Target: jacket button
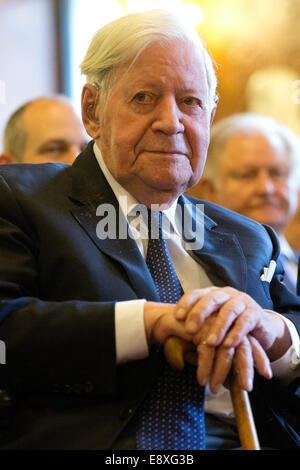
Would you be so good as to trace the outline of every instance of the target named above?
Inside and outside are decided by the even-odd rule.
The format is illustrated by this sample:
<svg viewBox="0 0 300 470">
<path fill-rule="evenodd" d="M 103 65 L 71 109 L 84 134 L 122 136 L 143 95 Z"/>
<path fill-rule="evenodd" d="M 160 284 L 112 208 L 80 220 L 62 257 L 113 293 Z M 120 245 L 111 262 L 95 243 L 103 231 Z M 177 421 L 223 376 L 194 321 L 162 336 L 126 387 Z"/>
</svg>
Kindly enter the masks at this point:
<svg viewBox="0 0 300 470">
<path fill-rule="evenodd" d="M 119 417 L 123 420 L 127 419 L 128 418 L 132 415 L 133 411 L 132 408 L 128 408 L 121 410 L 119 414 Z"/>
</svg>

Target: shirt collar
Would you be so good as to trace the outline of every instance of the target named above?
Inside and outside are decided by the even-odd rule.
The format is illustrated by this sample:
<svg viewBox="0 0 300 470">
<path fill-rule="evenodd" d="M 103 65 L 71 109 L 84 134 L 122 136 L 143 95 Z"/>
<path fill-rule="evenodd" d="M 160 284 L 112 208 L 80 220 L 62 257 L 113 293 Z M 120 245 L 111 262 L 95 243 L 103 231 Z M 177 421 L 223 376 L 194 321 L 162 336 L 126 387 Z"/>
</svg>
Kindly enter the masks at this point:
<svg viewBox="0 0 300 470">
<path fill-rule="evenodd" d="M 294 252 L 284 236 L 279 236 L 281 252 L 288 260 L 291 260 L 296 261 L 296 257 Z"/>
<path fill-rule="evenodd" d="M 93 149 L 97 161 L 107 181 L 114 193 L 126 218 L 128 218 L 129 213 L 139 204 L 135 197 L 130 194 L 126 189 L 119 184 L 108 169 L 105 163 L 100 150 L 96 143 L 94 143 Z M 167 209 L 163 211 L 164 216 L 166 216 L 171 224 L 177 231 L 176 226 L 176 220 L 175 216 L 178 199 L 176 199 L 172 205 Z"/>
</svg>

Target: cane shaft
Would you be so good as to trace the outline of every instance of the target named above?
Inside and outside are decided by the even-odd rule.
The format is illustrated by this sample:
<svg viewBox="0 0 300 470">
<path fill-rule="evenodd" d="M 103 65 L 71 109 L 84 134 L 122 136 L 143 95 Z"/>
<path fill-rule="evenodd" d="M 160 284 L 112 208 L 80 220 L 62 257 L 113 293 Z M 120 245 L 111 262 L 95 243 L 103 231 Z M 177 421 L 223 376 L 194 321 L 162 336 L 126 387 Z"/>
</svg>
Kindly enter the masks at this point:
<svg viewBox="0 0 300 470">
<path fill-rule="evenodd" d="M 242 389 L 238 381 L 238 374 L 233 370 L 230 377 L 230 392 L 235 414 L 239 437 L 243 450 L 259 450 L 260 448 L 250 403 L 248 393 Z M 182 370 L 184 366 L 184 355 L 187 348 L 187 342 L 179 338 L 172 336 L 167 339 L 164 346 L 164 352 L 167 360 L 171 367 Z"/>
<path fill-rule="evenodd" d="M 230 390 L 239 436 L 242 447 L 245 450 L 260 450 L 260 448 L 250 402 L 248 394 L 246 391 L 242 389 L 238 381 L 238 376 L 237 372 L 233 370 L 231 374 L 230 381 Z"/>
</svg>

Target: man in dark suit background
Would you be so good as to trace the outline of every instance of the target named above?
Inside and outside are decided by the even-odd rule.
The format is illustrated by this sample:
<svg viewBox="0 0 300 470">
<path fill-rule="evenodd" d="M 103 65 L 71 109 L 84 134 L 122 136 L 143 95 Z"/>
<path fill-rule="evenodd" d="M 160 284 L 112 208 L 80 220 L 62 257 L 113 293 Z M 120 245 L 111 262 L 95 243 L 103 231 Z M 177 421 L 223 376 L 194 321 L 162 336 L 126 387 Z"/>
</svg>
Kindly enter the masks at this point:
<svg viewBox="0 0 300 470">
<path fill-rule="evenodd" d="M 299 338 L 298 334 L 300 301 L 281 284 L 282 268 L 276 261 L 279 255 L 277 238 L 271 230 L 241 216 L 211 204 L 205 204 L 203 214 L 201 202 L 181 195 L 201 177 L 209 141 L 209 131 L 216 107 L 216 81 L 211 60 L 199 40 L 172 15 L 158 11 L 127 16 L 101 29 L 96 35 L 82 64 L 82 71 L 88 78 L 82 94 L 83 122 L 93 141 L 72 165 L 10 165 L 1 167 L 0 207 L 0 257 L 1 337 L 7 348 L 7 363 L 1 370 L 1 384 L 12 396 L 12 418 L 2 439 L 4 448 L 49 449 L 142 449 L 135 439 L 142 403 L 149 396 L 165 362 L 159 347 L 173 334 L 191 343 L 192 354 L 185 358 L 196 365 L 192 374 L 199 387 L 209 386 L 206 402 L 208 448 L 236 448 L 238 443 L 229 395 L 223 386 L 234 359 L 238 365 L 241 386 L 250 392 L 253 388 L 254 403 L 264 424 L 262 436 L 264 445 L 291 447 L 298 445 L 298 437 L 284 428 L 277 442 L 269 431 L 275 426 L 268 413 L 266 388 L 272 375 L 283 383 L 290 383 L 297 374 Z M 162 302 L 146 263 L 148 240 L 143 235 L 143 221 L 135 211 L 137 203 L 157 213 L 158 206 L 169 223 L 167 245 L 168 252 L 184 293 L 178 302 Z M 201 231 L 182 231 L 178 219 L 178 207 L 184 216 L 198 223 Z M 202 416 L 183 422 L 187 432 L 197 430 Z M 176 427 L 170 437 L 169 449 L 201 447 L 175 447 Z M 254 385 L 254 363 L 261 382 Z M 184 409 L 187 395 L 181 394 L 179 406 Z"/>
<path fill-rule="evenodd" d="M 210 143 L 204 171 L 201 180 L 195 187 L 191 189 L 190 194 L 218 204 L 253 219 L 262 224 L 271 226 L 275 231 L 280 241 L 281 253 L 280 258 L 285 271 L 284 282 L 291 291 L 296 293 L 297 271 L 299 254 L 289 244 L 285 234 L 285 230 L 295 214 L 298 203 L 298 193 L 300 174 L 300 138 L 288 128 L 271 117 L 253 113 L 238 113 L 220 120 L 211 127 Z"/>
</svg>

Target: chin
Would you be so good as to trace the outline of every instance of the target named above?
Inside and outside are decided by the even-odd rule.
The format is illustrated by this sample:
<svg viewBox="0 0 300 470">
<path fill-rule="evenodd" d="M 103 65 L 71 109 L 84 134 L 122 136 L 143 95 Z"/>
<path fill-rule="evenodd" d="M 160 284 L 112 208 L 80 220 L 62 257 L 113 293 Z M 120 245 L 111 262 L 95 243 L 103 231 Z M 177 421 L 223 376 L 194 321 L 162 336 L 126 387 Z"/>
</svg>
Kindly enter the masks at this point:
<svg viewBox="0 0 300 470">
<path fill-rule="evenodd" d="M 158 180 L 152 181 L 152 185 L 151 183 L 152 188 L 158 191 L 166 192 L 175 193 L 179 195 L 187 190 L 188 184 L 184 181 L 179 180 L 181 181 L 176 180 L 176 181 L 172 180 L 168 180 L 168 181 L 164 180 L 158 181 L 160 180 Z"/>
</svg>

